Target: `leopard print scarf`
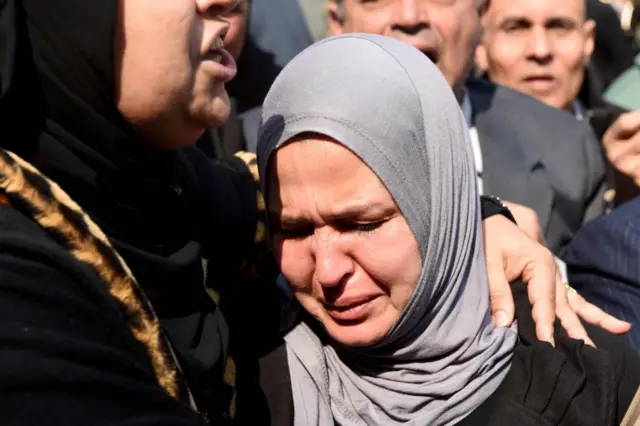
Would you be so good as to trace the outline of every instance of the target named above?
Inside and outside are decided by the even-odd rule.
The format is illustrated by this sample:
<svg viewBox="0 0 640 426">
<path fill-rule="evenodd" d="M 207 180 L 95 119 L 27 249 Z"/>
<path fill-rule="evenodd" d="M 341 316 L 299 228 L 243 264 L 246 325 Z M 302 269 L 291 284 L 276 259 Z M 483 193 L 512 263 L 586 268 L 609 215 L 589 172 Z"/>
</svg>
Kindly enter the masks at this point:
<svg viewBox="0 0 640 426">
<path fill-rule="evenodd" d="M 130 328 L 134 336 L 146 349 L 159 385 L 171 396 L 184 401 L 197 411 L 196 405 L 168 340 L 164 335 L 153 309 L 125 262 L 112 246 L 103 232 L 89 217 L 57 184 L 46 177 L 31 165 L 13 153 L 0 149 L 0 204 L 9 204 L 38 223 L 57 242 L 64 247 L 79 261 L 87 265 L 97 273 L 107 285 L 111 295 L 120 302 L 126 313 Z"/>
</svg>

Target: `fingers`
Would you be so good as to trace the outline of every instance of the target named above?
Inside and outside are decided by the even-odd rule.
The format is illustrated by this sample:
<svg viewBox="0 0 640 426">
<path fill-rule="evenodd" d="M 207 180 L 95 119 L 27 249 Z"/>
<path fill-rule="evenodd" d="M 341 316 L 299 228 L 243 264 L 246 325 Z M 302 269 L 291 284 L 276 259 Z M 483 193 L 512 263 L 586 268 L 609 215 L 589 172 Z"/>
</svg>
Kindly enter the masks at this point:
<svg viewBox="0 0 640 426">
<path fill-rule="evenodd" d="M 587 322 L 600 327 L 614 334 L 623 334 L 629 331 L 631 327 L 630 323 L 618 319 L 608 314 L 601 309 L 585 300 L 579 293 L 570 291 L 568 301 L 573 309 L 581 318 Z"/>
<path fill-rule="evenodd" d="M 606 133 L 608 133 L 609 139 L 613 136 L 613 139 L 625 139 L 636 133 L 640 128 L 640 111 L 635 111 L 623 114 L 617 119 Z"/>
<path fill-rule="evenodd" d="M 483 221 L 485 240 L 484 238 L 485 260 L 488 274 L 491 309 L 494 324 L 498 327 L 509 327 L 513 321 L 515 308 L 514 305 L 513 297 L 508 278 L 505 272 L 505 266 L 500 244 L 496 244 L 496 240 L 492 239 L 492 236 L 501 235 L 488 227 L 499 226 L 501 222 L 507 221 L 509 225 L 516 226 L 503 217 L 493 217 Z"/>
<path fill-rule="evenodd" d="M 533 319 L 536 325 L 536 334 L 539 339 L 555 345 L 553 335 L 555 316 L 555 310 L 554 310 L 556 294 L 555 285 L 548 285 L 557 279 L 557 269 L 552 259 L 550 264 L 533 264 L 526 267 L 522 277 L 528 284 L 528 291 L 529 299 L 532 305 L 532 313 Z"/>
<path fill-rule="evenodd" d="M 556 315 L 560 320 L 563 327 L 571 338 L 575 339 L 582 340 L 589 345 L 595 347 L 595 345 L 588 335 L 578 316 L 573 309 L 568 300 L 568 290 L 561 278 L 557 283 L 556 292 Z M 569 290 L 572 294 L 576 291 L 572 289 Z"/>
<path fill-rule="evenodd" d="M 496 266 L 496 262 L 492 262 L 487 259 L 487 263 L 489 283 L 490 297 L 491 307 L 494 324 L 498 327 L 507 327 L 512 324 L 514 317 L 514 304 L 512 292 L 508 281 L 505 276 L 502 262 L 499 262 Z"/>
</svg>

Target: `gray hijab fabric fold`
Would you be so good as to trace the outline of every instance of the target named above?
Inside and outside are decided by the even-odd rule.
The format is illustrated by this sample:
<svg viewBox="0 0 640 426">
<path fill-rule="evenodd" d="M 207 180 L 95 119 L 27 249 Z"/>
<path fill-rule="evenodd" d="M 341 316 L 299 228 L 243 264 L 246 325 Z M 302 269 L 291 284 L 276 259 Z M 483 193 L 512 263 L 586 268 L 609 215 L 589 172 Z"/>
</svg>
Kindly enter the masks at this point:
<svg viewBox="0 0 640 426">
<path fill-rule="evenodd" d="M 491 320 L 475 172 L 467 126 L 448 83 L 426 56 L 405 43 L 386 37 L 367 34 L 349 34 L 323 40 L 306 49 L 284 68 L 272 87 L 265 101 L 258 151 L 260 174 L 265 188 L 270 156 L 279 146 L 300 133 L 312 132 L 330 136 L 358 155 L 380 178 L 390 192 L 409 224 L 419 244 L 423 261 L 423 269 L 415 290 L 392 330 L 373 348 L 346 348 L 326 336 L 319 336 L 303 321 L 285 337 L 294 399 L 296 426 L 363 425 L 453 425 L 469 414 L 492 394 L 507 374 L 516 340 L 516 329 L 494 329 Z"/>
</svg>

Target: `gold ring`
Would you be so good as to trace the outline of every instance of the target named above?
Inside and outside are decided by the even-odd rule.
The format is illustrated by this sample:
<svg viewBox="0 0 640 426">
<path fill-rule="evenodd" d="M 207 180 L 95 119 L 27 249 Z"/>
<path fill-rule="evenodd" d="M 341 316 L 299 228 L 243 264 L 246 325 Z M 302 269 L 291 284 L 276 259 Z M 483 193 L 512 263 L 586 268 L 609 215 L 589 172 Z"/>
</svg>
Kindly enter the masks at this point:
<svg viewBox="0 0 640 426">
<path fill-rule="evenodd" d="M 565 287 L 567 292 L 567 296 L 569 296 L 571 294 L 576 294 L 578 293 L 577 290 L 576 290 L 567 283 L 569 282 L 564 282 Z"/>
</svg>

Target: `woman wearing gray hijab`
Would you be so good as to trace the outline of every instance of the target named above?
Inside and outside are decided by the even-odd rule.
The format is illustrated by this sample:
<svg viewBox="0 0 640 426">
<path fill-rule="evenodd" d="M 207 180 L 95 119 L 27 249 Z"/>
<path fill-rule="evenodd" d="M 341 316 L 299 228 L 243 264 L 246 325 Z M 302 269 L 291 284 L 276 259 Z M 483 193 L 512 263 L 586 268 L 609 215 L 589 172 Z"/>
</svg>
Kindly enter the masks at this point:
<svg viewBox="0 0 640 426">
<path fill-rule="evenodd" d="M 619 424 L 640 382 L 624 349 L 614 357 L 570 339 L 558 329 L 556 350 L 548 343 L 537 342 L 530 310 L 515 328 L 495 328 L 491 320 L 478 198 L 468 134 L 461 111 L 445 79 L 425 56 L 406 44 L 383 36 L 351 34 L 322 40 L 296 57 L 281 73 L 265 100 L 258 152 L 260 174 L 270 216 L 271 235 L 276 258 L 301 311 L 285 337 L 287 371 L 266 367 L 274 376 L 288 373 L 295 425 L 395 425 L 514 424 Z M 273 410 L 282 410 L 281 401 L 273 404 Z"/>
</svg>

